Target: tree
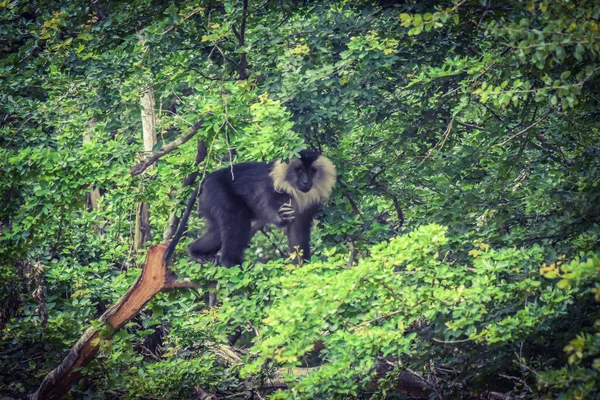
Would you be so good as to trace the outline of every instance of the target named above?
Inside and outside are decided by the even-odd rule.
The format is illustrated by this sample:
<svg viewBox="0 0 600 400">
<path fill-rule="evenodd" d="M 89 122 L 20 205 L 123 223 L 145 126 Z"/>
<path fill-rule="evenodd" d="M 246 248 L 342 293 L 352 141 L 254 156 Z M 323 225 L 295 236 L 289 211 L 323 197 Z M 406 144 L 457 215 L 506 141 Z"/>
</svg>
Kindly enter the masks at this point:
<svg viewBox="0 0 600 400">
<path fill-rule="evenodd" d="M 217 396 L 267 394 L 274 398 L 385 397 L 403 371 L 422 377 L 433 398 L 482 397 L 487 391 L 522 397 L 597 395 L 598 377 L 598 290 L 599 184 L 598 111 L 600 8 L 595 2 L 515 1 L 510 4 L 474 1 L 420 2 L 132 1 L 85 4 L 73 2 L 1 2 L 0 77 L 0 191 L 4 206 L 0 208 L 0 354 L 7 367 L 0 372 L 2 393 L 12 396 L 33 392 L 47 373 L 56 367 L 84 330 L 118 300 L 137 279 L 143 254 L 132 253 L 136 203 L 152 204 L 152 229 L 165 232 L 197 186 L 181 184 L 187 176 L 200 180 L 204 174 L 232 162 L 288 158 L 307 146 L 323 151 L 342 171 L 336 190 L 314 228 L 314 261 L 297 270 L 281 259 L 282 235 L 270 230 L 256 237 L 243 267 L 226 270 L 190 262 L 182 249 L 203 227 L 195 217 L 176 252 L 171 270 L 201 286 L 218 279 L 224 302 L 217 310 L 205 310 L 201 292 L 187 291 L 159 295 L 106 344 L 75 387 L 73 395 L 132 397 L 188 398 L 201 391 Z M 139 98 L 143 87 L 154 87 L 157 145 L 149 162 L 137 164 L 142 142 Z M 224 363 L 206 348 L 225 340 L 232 326 L 243 326 L 245 354 L 233 363 Z M 276 388 L 265 385 L 270 372 L 306 366 L 311 371 Z M 86 197 L 96 187 L 102 191 L 99 209 L 85 207 Z M 198 141 L 206 145 L 206 157 L 197 163 Z M 94 120 L 93 134 L 83 139 Z"/>
</svg>

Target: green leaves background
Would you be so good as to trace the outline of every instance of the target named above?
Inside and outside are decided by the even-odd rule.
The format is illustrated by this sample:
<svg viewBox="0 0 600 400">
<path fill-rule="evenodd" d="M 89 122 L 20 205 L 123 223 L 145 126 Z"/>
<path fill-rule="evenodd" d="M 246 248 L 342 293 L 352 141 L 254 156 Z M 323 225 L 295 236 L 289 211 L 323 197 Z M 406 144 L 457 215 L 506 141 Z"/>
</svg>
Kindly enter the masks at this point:
<svg viewBox="0 0 600 400">
<path fill-rule="evenodd" d="M 250 2 L 245 13 L 243 1 L 206 1 L 36 2 L 1 0 L 0 5 L 0 277 L 0 345 L 2 394 L 16 395 L 32 391 L 46 373 L 54 368 L 82 331 L 135 281 L 142 258 L 130 249 L 136 202 L 150 201 L 154 243 L 159 241 L 169 213 L 190 195 L 179 184 L 194 168 L 210 171 L 230 161 L 287 159 L 306 146 L 321 150 L 334 161 L 340 173 L 338 187 L 313 228 L 314 261 L 298 269 L 288 266 L 275 246 L 286 247 L 280 232 L 258 235 L 248 251 L 246 266 L 227 270 L 191 263 L 180 248 L 173 269 L 201 283 L 217 277 L 225 302 L 219 310 L 205 311 L 200 293 L 184 291 L 162 295 L 108 344 L 73 393 L 80 397 L 189 398 L 197 386 L 222 395 L 244 395 L 240 379 L 256 388 L 272 367 L 316 366 L 306 378 L 291 379 L 289 389 L 269 394 L 275 398 L 387 397 L 399 372 L 409 369 L 426 377 L 436 398 L 460 398 L 489 390 L 528 398 L 545 396 L 571 398 L 598 395 L 598 319 L 599 155 L 598 96 L 600 7 L 594 1 L 436 2 Z M 129 176 L 141 148 L 140 92 L 153 85 L 160 145 L 166 144 L 204 120 L 198 135 L 211 149 L 205 164 L 194 167 L 196 142 L 190 141 L 159 161 L 156 168 L 141 178 Z M 223 341 L 232 328 L 228 320 L 244 327 L 248 355 L 243 366 L 220 366 L 208 350 L 209 343 Z M 87 210 L 84 198 L 95 187 L 102 191 L 99 210 Z M 248 79 L 239 81 L 242 55 L 246 54 Z M 190 237 L 202 228 L 202 221 L 193 220 Z M 375 374 L 381 362 L 388 366 L 385 377 Z M 323 340 L 326 348 L 314 352 L 314 340 Z M 245 22 L 243 45 L 239 36 Z"/>
</svg>

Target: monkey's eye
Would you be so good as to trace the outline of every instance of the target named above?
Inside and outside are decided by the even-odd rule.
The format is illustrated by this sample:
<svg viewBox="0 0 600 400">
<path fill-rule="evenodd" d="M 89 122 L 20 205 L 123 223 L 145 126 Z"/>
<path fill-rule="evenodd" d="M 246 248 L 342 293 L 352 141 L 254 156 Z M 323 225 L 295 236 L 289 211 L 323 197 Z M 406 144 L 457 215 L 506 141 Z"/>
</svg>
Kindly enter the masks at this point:
<svg viewBox="0 0 600 400">
<path fill-rule="evenodd" d="M 317 171 L 315 167 L 311 167 L 310 170 L 311 173 L 315 174 L 316 172 Z"/>
<path fill-rule="evenodd" d="M 295 168 L 296 173 L 298 174 L 302 173 L 303 169 L 300 167 L 296 167 L 298 168 Z"/>
</svg>

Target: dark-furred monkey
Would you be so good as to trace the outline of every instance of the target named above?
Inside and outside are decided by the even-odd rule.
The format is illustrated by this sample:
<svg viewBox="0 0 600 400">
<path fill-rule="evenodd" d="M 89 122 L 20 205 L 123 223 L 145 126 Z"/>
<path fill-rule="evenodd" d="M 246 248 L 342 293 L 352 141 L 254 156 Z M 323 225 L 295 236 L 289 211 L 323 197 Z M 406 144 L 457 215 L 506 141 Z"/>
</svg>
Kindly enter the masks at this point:
<svg viewBox="0 0 600 400">
<path fill-rule="evenodd" d="M 279 160 L 272 163 L 256 162 L 239 163 L 227 168 L 218 170 L 208 175 L 203 182 L 199 202 L 199 214 L 206 219 L 206 232 L 188 246 L 188 253 L 194 259 L 201 262 L 221 250 L 219 264 L 228 268 L 242 263 L 245 251 L 253 235 L 266 224 L 270 223 L 286 231 L 290 252 L 300 249 L 304 260 L 310 259 L 310 234 L 313 218 L 320 204 L 329 198 L 336 180 L 336 168 L 330 160 L 316 152 L 306 150 L 299 153 L 301 157 L 292 159 L 286 163 Z"/>
</svg>

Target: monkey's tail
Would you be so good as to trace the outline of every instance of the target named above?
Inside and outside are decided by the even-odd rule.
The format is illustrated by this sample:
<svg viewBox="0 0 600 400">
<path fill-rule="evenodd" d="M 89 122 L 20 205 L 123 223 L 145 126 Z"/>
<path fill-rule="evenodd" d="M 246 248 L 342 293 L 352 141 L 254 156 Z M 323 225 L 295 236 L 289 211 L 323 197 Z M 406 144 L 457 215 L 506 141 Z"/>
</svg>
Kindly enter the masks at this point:
<svg viewBox="0 0 600 400">
<path fill-rule="evenodd" d="M 198 193 L 197 197 L 200 197 L 204 190 L 204 187 L 206 179 L 204 179 L 200 184 L 199 188 L 198 189 Z M 200 207 L 201 205 L 199 200 L 197 203 L 197 214 L 200 215 L 201 213 Z"/>
<path fill-rule="evenodd" d="M 188 200 L 185 210 L 180 221 L 176 232 L 170 242 L 164 254 L 163 259 L 167 265 L 168 264 L 175 250 L 176 246 L 187 229 L 188 221 L 193 207 L 198 197 L 202 192 L 204 185 L 205 180 L 203 180 L 200 185 L 196 188 Z"/>
</svg>

